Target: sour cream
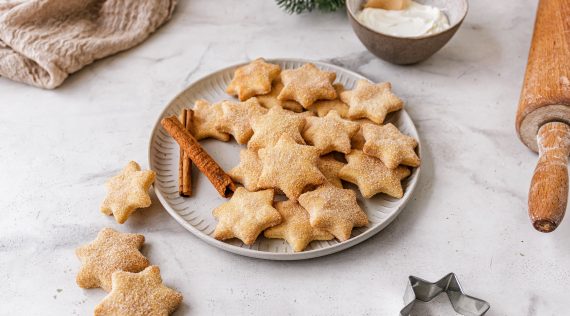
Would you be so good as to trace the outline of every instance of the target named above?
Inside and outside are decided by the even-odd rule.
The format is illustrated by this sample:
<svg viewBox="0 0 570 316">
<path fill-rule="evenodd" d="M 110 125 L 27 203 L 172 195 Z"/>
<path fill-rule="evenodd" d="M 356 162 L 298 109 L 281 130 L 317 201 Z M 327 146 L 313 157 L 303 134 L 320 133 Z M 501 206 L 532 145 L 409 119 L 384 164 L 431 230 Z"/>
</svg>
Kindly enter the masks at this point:
<svg viewBox="0 0 570 316">
<path fill-rule="evenodd" d="M 443 12 L 437 8 L 429 5 L 424 5 L 411 1 L 410 5 L 404 10 L 388 10 L 373 8 L 365 8 L 357 14 L 357 18 L 361 23 L 374 30 L 381 33 L 398 37 L 414 37 L 433 34 L 440 32 L 450 27 L 449 21 Z"/>
</svg>

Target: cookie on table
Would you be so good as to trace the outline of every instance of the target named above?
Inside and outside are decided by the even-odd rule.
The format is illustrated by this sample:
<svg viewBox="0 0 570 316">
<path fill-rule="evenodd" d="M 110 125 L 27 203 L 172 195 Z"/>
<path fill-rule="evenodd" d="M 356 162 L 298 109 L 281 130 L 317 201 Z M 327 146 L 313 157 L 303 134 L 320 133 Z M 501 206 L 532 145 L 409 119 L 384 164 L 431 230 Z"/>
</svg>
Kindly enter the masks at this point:
<svg viewBox="0 0 570 316">
<path fill-rule="evenodd" d="M 358 80 L 355 88 L 349 91 L 345 91 L 340 94 L 340 99 L 349 106 L 348 114 L 348 118 L 352 119 L 367 118 L 375 123 L 379 124 L 383 123 L 387 114 L 399 110 L 403 108 L 403 101 L 391 92 L 391 84 L 388 82 L 373 84 L 366 80 Z"/>
<path fill-rule="evenodd" d="M 288 199 L 295 201 L 299 196 L 307 187 L 320 185 L 326 181 L 325 177 L 320 171 L 317 166 L 319 155 L 318 151 L 315 147 L 311 146 L 297 144 L 290 136 L 284 135 L 279 140 L 275 146 L 260 149 L 258 153 L 262 163 L 262 171 L 258 183 L 260 187 L 269 187 L 279 189 L 286 195 Z"/>
<path fill-rule="evenodd" d="M 363 124 L 363 135 L 366 141 L 363 147 L 363 151 L 365 154 L 379 158 L 389 169 L 394 169 L 401 164 L 417 168 L 420 164 L 420 159 L 414 150 L 418 144 L 414 138 L 401 133 L 393 124 L 391 123 L 381 126 L 370 124 Z"/>
<path fill-rule="evenodd" d="M 227 141 L 231 138 L 228 133 L 220 132 L 216 127 L 223 115 L 222 107 L 221 103 L 210 104 L 208 101 L 201 99 L 196 101 L 193 108 L 192 125 L 190 126 L 190 130 L 193 136 L 198 140 L 209 138 L 214 138 L 221 141 Z"/>
<path fill-rule="evenodd" d="M 323 71 L 319 69 L 312 63 L 308 63 L 296 69 L 291 69 L 283 70 L 281 74 L 281 79 L 284 86 L 278 97 L 279 100 L 293 100 L 299 103 L 306 109 L 310 107 L 314 102 L 321 99 L 332 100 L 336 98 L 337 94 L 332 84 L 336 78 L 336 74 L 332 72 Z"/>
<path fill-rule="evenodd" d="M 94 241 L 86 245 L 77 248 L 75 252 L 82 264 L 79 272 L 76 278 L 76 283 L 82 288 L 95 288 L 100 287 L 107 291 L 111 291 L 112 285 L 112 274 L 116 271 L 140 272 L 149 265 L 148 259 L 139 252 L 145 240 L 144 236 L 139 234 L 121 233 L 109 228 L 104 228 L 98 234 Z"/>
<path fill-rule="evenodd" d="M 285 239 L 295 252 L 303 251 L 311 241 L 318 240 L 330 240 L 334 238 L 334 236 L 326 231 L 318 228 L 313 227 L 310 225 L 308 212 L 296 202 L 288 200 L 290 201 L 281 201 L 275 203 L 275 207 L 282 217 L 282 223 L 278 225 L 265 230 L 264 235 L 267 238 Z"/>
<path fill-rule="evenodd" d="M 113 215 L 118 223 L 123 224 L 133 212 L 140 208 L 144 208 L 151 205 L 151 199 L 148 193 L 150 187 L 154 181 L 156 176 L 155 172 L 151 170 L 147 170 L 141 171 L 139 164 L 131 160 L 126 167 L 117 175 L 113 177 L 106 182 L 107 193 L 106 197 L 101 206 L 101 212 L 107 215 Z"/>
<path fill-rule="evenodd" d="M 321 100 L 317 101 L 308 108 L 313 112 L 317 114 L 317 116 L 322 117 L 326 116 L 331 110 L 335 110 L 342 118 L 347 118 L 349 108 L 347 104 L 342 101 L 339 97 L 335 99 L 331 100 Z M 338 97 L 344 91 L 344 86 L 338 82 L 333 84 Z"/>
<path fill-rule="evenodd" d="M 286 135 L 290 137 L 296 142 L 300 144 L 306 144 L 301 134 L 303 128 L 305 124 L 305 119 L 306 115 L 298 114 L 283 109 L 278 107 L 272 107 L 267 114 L 252 119 L 251 124 L 254 133 L 247 145 L 249 149 L 256 151 L 262 148 L 275 145 L 282 135 Z"/>
<path fill-rule="evenodd" d="M 360 227 L 368 225 L 368 218 L 366 214 L 357 203 L 355 191 L 348 189 L 342 189 L 332 185 L 323 185 L 313 191 L 306 192 L 299 197 L 299 204 L 308 211 L 311 226 L 325 230 L 331 233 L 340 241 L 344 241 L 349 240 L 353 227 Z"/>
<path fill-rule="evenodd" d="M 250 123 L 251 119 L 267 113 L 267 109 L 261 106 L 255 97 L 253 97 L 244 102 L 221 101 L 222 115 L 216 123 L 216 129 L 220 132 L 229 134 L 233 136 L 238 144 L 246 144 L 253 134 L 253 131 Z"/>
<path fill-rule="evenodd" d="M 400 181 L 409 176 L 411 172 L 408 168 L 400 166 L 394 169 L 389 168 L 378 158 L 367 155 L 359 150 L 353 150 L 345 156 L 348 162 L 339 172 L 340 179 L 356 184 L 358 186 L 361 193 L 365 198 L 370 198 L 378 193 L 383 193 L 396 198 L 401 198 L 403 195 L 403 189 Z"/>
<path fill-rule="evenodd" d="M 348 120 L 342 119 L 336 111 L 332 110 L 324 117 L 307 117 L 305 126 L 302 135 L 307 144 L 315 146 L 321 155 L 323 155 L 335 151 L 343 153 L 349 153 L 351 149 L 351 139 L 360 128 L 359 124 Z"/>
<path fill-rule="evenodd" d="M 281 69 L 279 65 L 268 63 L 262 58 L 258 58 L 250 63 L 235 70 L 233 78 L 226 90 L 227 93 L 233 96 L 237 96 L 240 101 L 244 101 L 254 96 L 265 94 L 271 92 L 272 82 L 279 76 Z"/>
<path fill-rule="evenodd" d="M 303 106 L 295 101 L 287 100 L 282 101 L 277 98 L 283 88 L 283 84 L 279 76 L 273 83 L 272 89 L 268 94 L 260 95 L 256 96 L 261 105 L 269 109 L 275 107 L 281 107 L 281 108 L 296 112 L 300 112 L 304 111 Z"/>
<path fill-rule="evenodd" d="M 258 180 L 261 174 L 262 169 L 262 165 L 257 153 L 251 150 L 245 149 L 240 150 L 240 160 L 239 164 L 228 172 L 228 174 L 235 182 L 240 183 L 249 191 L 256 191 L 261 189 L 258 185 Z"/>
<path fill-rule="evenodd" d="M 272 189 L 265 190 L 254 192 L 250 192 L 240 186 L 234 193 L 230 201 L 225 203 L 213 210 L 213 216 L 219 221 L 212 236 L 219 240 L 225 240 L 233 238 L 237 238 L 247 245 L 253 244 L 261 232 L 268 228 L 276 225 L 281 222 L 281 216 L 277 210 L 272 206 L 274 194 Z"/>
<path fill-rule="evenodd" d="M 160 269 L 156 266 L 151 266 L 138 273 L 119 271 L 114 272 L 112 276 L 112 290 L 95 308 L 94 315 L 99 316 L 106 316 L 110 315 L 117 316 L 149 315 L 170 315 L 176 310 L 183 300 L 182 294 L 164 285 L 160 273 Z"/>
<path fill-rule="evenodd" d="M 337 160 L 331 155 L 330 155 L 320 157 L 316 165 L 323 174 L 328 182 L 336 187 L 343 188 L 341 180 L 339 177 L 339 171 L 345 164 Z"/>
</svg>

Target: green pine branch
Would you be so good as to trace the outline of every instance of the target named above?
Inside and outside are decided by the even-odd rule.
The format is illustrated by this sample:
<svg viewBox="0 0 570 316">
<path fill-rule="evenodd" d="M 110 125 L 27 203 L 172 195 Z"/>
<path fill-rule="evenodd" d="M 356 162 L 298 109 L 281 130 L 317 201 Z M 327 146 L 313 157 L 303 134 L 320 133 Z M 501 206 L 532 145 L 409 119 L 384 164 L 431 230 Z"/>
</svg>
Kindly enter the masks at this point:
<svg viewBox="0 0 570 316">
<path fill-rule="evenodd" d="M 345 4 L 345 0 L 276 0 L 277 5 L 283 9 L 290 14 L 299 14 L 306 11 L 310 12 L 316 9 L 326 12 L 331 12 L 343 7 Z"/>
</svg>

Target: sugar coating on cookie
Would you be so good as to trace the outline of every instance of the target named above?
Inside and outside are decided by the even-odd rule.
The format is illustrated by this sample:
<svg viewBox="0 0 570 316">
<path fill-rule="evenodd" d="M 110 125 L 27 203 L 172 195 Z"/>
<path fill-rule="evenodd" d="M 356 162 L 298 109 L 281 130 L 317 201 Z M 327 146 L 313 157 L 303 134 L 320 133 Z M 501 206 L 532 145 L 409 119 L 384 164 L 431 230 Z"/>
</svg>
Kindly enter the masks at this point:
<svg viewBox="0 0 570 316">
<path fill-rule="evenodd" d="M 258 153 L 262 163 L 262 171 L 259 180 L 258 185 L 262 187 L 270 187 L 279 189 L 291 200 L 296 200 L 299 196 L 307 187 L 320 185 L 327 180 L 317 167 L 317 163 L 319 155 L 318 151 L 315 147 L 311 146 L 297 144 L 291 137 L 284 135 L 279 140 L 275 146 L 260 149 Z"/>
<path fill-rule="evenodd" d="M 294 113 L 275 106 L 269 110 L 267 114 L 257 117 L 252 119 L 251 124 L 254 133 L 249 142 L 248 143 L 248 148 L 256 151 L 262 148 L 275 145 L 282 135 L 286 135 L 290 137 L 296 142 L 302 144 L 306 144 L 301 134 L 301 132 L 305 124 L 305 115 Z"/>
<path fill-rule="evenodd" d="M 139 208 L 144 208 L 151 205 L 151 199 L 148 193 L 150 187 L 154 181 L 156 176 L 155 172 L 151 170 L 147 170 L 141 171 L 139 164 L 131 160 L 126 167 L 117 175 L 110 179 L 106 183 L 107 193 L 106 197 L 101 206 L 101 212 L 107 215 L 113 215 L 118 223 L 123 224 L 134 211 Z"/>
<path fill-rule="evenodd" d="M 272 86 L 272 82 L 279 76 L 281 69 L 279 65 L 268 63 L 262 58 L 258 58 L 247 65 L 237 68 L 231 81 L 226 90 L 227 93 L 234 96 L 238 96 L 240 101 L 244 101 L 254 96 L 259 95 L 266 94 L 270 92 Z"/>
<path fill-rule="evenodd" d="M 250 245 L 254 243 L 260 233 L 266 229 L 281 223 L 281 216 L 277 210 L 272 206 L 274 194 L 272 189 L 265 190 L 254 192 L 250 192 L 240 186 L 234 193 L 230 201 L 225 203 L 213 210 L 213 216 L 219 221 L 213 233 L 213 237 L 219 240 L 224 240 L 234 238 L 238 238 L 245 244 Z"/>
<path fill-rule="evenodd" d="M 265 230 L 264 236 L 268 238 L 274 238 L 285 239 L 295 252 L 303 251 L 312 240 L 330 240 L 334 238 L 334 236 L 323 229 L 315 228 L 310 225 L 308 212 L 296 202 L 288 200 L 289 201 L 280 201 L 275 203 L 275 207 L 282 217 L 282 223 L 278 225 Z"/>
<path fill-rule="evenodd" d="M 300 205 L 308 211 L 310 219 L 311 226 L 323 229 L 334 235 L 338 240 L 342 241 L 349 240 L 353 227 L 360 227 L 368 225 L 368 218 L 366 214 L 360 207 L 357 202 L 355 192 L 349 189 L 342 189 L 329 184 L 320 187 L 313 191 L 302 194 L 299 198 Z"/>
<path fill-rule="evenodd" d="M 190 128 L 191 133 L 198 141 L 207 138 L 214 138 L 221 141 L 228 141 L 230 137 L 228 133 L 221 132 L 217 129 L 217 125 L 221 119 L 223 115 L 222 107 L 221 103 L 210 104 L 208 101 L 201 99 L 196 101 L 193 108 L 192 125 Z"/>
<path fill-rule="evenodd" d="M 246 144 L 254 133 L 251 127 L 251 119 L 267 113 L 267 109 L 261 106 L 255 97 L 253 97 L 244 102 L 221 101 L 222 114 L 216 124 L 216 128 L 219 132 L 231 134 L 235 139 L 238 144 Z"/>
<path fill-rule="evenodd" d="M 343 153 L 348 153 L 351 149 L 351 139 L 360 128 L 359 124 L 348 120 L 342 119 L 336 111 L 332 110 L 324 117 L 307 117 L 305 126 L 302 135 L 308 145 L 309 144 L 315 146 L 321 155 L 323 155 L 335 151 Z"/>
<path fill-rule="evenodd" d="M 240 152 L 240 160 L 239 164 L 228 172 L 231 178 L 238 183 L 240 183 L 249 191 L 256 191 L 260 189 L 258 185 L 258 180 L 261 174 L 262 169 L 262 165 L 257 153 L 251 150 L 247 149 L 242 149 Z"/>
<path fill-rule="evenodd" d="M 336 78 L 336 74 L 332 72 L 323 71 L 318 68 L 312 63 L 308 63 L 296 69 L 291 69 L 283 70 L 281 74 L 281 79 L 284 85 L 278 97 L 279 100 L 293 100 L 301 104 L 304 108 L 308 108 L 316 101 L 322 99 L 332 100 L 336 98 L 337 94 L 332 84 Z"/>
<path fill-rule="evenodd" d="M 94 315 L 99 316 L 113 315 L 117 316 L 144 315 L 170 315 L 176 310 L 183 300 L 182 294 L 164 285 L 160 273 L 160 269 L 156 266 L 151 266 L 138 273 L 119 271 L 114 272 L 112 276 L 112 290 L 95 308 Z"/>
<path fill-rule="evenodd" d="M 383 123 L 387 114 L 399 110 L 403 108 L 403 101 L 391 92 L 391 84 L 388 82 L 373 84 L 366 80 L 359 80 L 353 90 L 345 91 L 340 94 L 340 99 L 349 106 L 348 117 L 352 119 L 367 118 L 378 124 Z"/>
<path fill-rule="evenodd" d="M 116 271 L 140 272 L 149 265 L 148 259 L 139 252 L 145 240 L 144 236 L 139 234 L 121 233 L 109 228 L 104 228 L 98 234 L 94 241 L 86 245 L 77 248 L 75 252 L 82 264 L 76 279 L 77 284 L 83 288 L 92 288 L 101 287 L 107 292 L 111 291 L 112 285 L 112 274 Z"/>
<path fill-rule="evenodd" d="M 366 198 L 370 198 L 378 193 L 383 193 L 396 198 L 401 198 L 403 195 L 403 189 L 401 184 L 401 180 L 409 176 L 411 172 L 408 168 L 400 166 L 394 169 L 391 169 L 385 166 L 380 159 L 367 155 L 359 150 L 353 150 L 345 156 L 348 162 L 339 172 L 340 179 L 356 184 L 359 188 L 362 195 Z"/>
<path fill-rule="evenodd" d="M 394 169 L 401 164 L 417 168 L 420 164 L 420 160 L 415 151 L 418 144 L 415 139 L 400 132 L 393 124 L 391 123 L 381 126 L 370 124 L 363 124 L 363 135 L 366 141 L 363 147 L 363 152 L 367 154 L 379 158 L 389 169 Z"/>
</svg>

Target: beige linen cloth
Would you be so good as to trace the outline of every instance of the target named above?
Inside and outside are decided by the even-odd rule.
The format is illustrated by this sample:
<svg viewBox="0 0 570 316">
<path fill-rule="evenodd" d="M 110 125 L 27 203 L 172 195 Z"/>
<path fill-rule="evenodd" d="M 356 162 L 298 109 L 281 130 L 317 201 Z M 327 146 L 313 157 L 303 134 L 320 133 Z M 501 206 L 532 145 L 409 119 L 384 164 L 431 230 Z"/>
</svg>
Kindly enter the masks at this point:
<svg viewBox="0 0 570 316">
<path fill-rule="evenodd" d="M 77 71 L 96 60 L 130 48 L 142 42 L 153 32 L 170 18 L 176 4 L 176 0 L 42 0 L 12 1 L 0 0 L 0 76 L 42 88 L 52 89 L 61 85 L 68 75 Z"/>
</svg>

